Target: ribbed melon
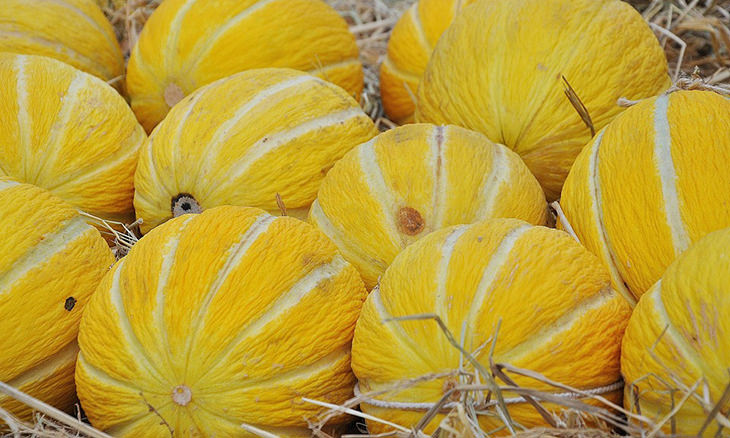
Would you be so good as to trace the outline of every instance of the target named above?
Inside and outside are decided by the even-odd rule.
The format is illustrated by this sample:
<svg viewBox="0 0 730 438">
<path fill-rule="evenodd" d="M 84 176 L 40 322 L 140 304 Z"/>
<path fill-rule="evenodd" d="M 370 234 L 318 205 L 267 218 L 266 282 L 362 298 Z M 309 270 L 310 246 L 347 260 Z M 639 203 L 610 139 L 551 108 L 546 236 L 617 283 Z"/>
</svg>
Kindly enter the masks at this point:
<svg viewBox="0 0 730 438">
<path fill-rule="evenodd" d="M 0 9 L 0 51 L 52 57 L 111 83 L 121 89 L 124 71 L 124 60 L 112 26 L 93 0 L 4 0 Z"/>
<path fill-rule="evenodd" d="M 354 380 L 350 367 L 350 341 L 366 292 L 357 271 L 341 257 L 332 243 L 310 225 L 293 218 L 271 216 L 259 209 L 225 206 L 170 220 L 143 237 L 103 280 L 83 315 L 79 339 L 81 351 L 76 372 L 79 399 L 92 424 L 118 437 L 167 436 L 171 433 L 161 421 L 161 417 L 175 432 L 174 436 L 256 436 L 245 432 L 240 424 L 246 423 L 283 437 L 309 436 L 307 423 L 321 408 L 301 401 L 302 396 L 339 404 L 351 396 Z"/>
<path fill-rule="evenodd" d="M 469 374 L 475 369 L 449 341 L 437 324 L 431 320 L 396 321 L 391 318 L 434 314 L 439 316 L 456 339 L 486 369 L 490 369 L 490 352 L 495 363 L 506 363 L 543 374 L 547 378 L 580 389 L 605 388 L 604 396 L 618 403 L 621 392 L 619 358 L 621 339 L 630 314 L 629 304 L 611 288 L 609 274 L 597 259 L 566 233 L 514 219 L 494 219 L 473 224 L 450 227 L 434 232 L 401 251 L 386 271 L 378 287 L 368 296 L 357 324 L 353 341 L 352 366 L 362 393 L 377 393 L 361 404 L 362 411 L 408 428 L 415 426 L 430 407 L 460 383 L 469 382 L 468 377 L 458 375 L 460 365 Z M 515 423 L 528 427 L 545 426 L 545 420 L 524 400 L 506 405 Z M 492 405 L 478 418 L 482 430 L 508 433 Z M 507 373 L 519 386 L 555 393 L 563 392 L 537 380 Z M 431 434 L 444 416 L 438 413 L 423 431 Z M 370 433 L 383 433 L 391 429 L 368 421 Z M 549 412 L 560 412 L 560 406 L 544 403 Z M 502 391 L 506 399 L 519 398 L 515 392 Z M 396 403 L 392 406 L 380 406 L 381 403 Z M 460 394 L 450 394 L 457 401 Z"/>
<path fill-rule="evenodd" d="M 281 197 L 290 214 L 305 217 L 323 178 L 332 165 L 352 148 L 376 135 L 377 129 L 355 100 L 339 87 L 316 77 L 290 69 L 255 69 L 237 74 L 204 87 L 179 103 L 153 133 L 140 154 L 140 163 L 135 176 L 135 205 L 138 217 L 143 219 L 143 232 L 174 216 L 220 205 L 235 205 L 256 207 L 278 213 L 277 194 Z"/>
<path fill-rule="evenodd" d="M 74 385 L 74 366 L 79 349 L 76 340 L 82 311 L 90 297 L 114 261 L 111 251 L 97 230 L 86 223 L 76 210 L 48 192 L 28 184 L 22 184 L 5 177 L 0 177 L 0 203 L 3 207 L 0 217 L 0 325 L 0 380 L 55 407 L 70 413 L 76 400 Z M 26 420 L 30 420 L 32 412 L 30 408 L 0 393 L 0 407 Z"/>
<path fill-rule="evenodd" d="M 623 342 L 621 366 L 626 383 L 624 406 L 658 423 L 668 417 L 674 408 L 679 408 L 673 418 L 664 425 L 663 431 L 668 434 L 672 433 L 672 423 L 676 428 L 677 435 L 706 437 L 723 436 L 727 420 L 721 421 L 719 417 L 710 418 L 709 412 L 719 405 L 719 412 L 726 420 L 730 410 L 730 402 L 722 397 L 727 388 L 730 365 L 730 251 L 730 228 L 710 233 L 695 243 L 673 262 L 659 280 L 640 300 L 631 317 Z M 677 399 L 689 395 L 677 388 L 691 388 L 698 385 L 681 406 Z"/>
<path fill-rule="evenodd" d="M 127 75 L 127 86 L 133 110 L 149 133 L 165 116 L 174 104 L 203 85 L 245 70 L 257 68 L 290 68 L 305 71 L 326 79 L 346 89 L 348 94 L 358 100 L 363 87 L 363 72 L 354 35 L 350 33 L 345 20 L 331 7 L 320 0 L 218 0 L 213 7 L 208 0 L 165 0 L 155 11 L 146 23 L 130 56 Z"/>
<path fill-rule="evenodd" d="M 359 269 L 368 288 L 372 288 L 396 255 L 406 246 L 436 230 L 452 225 L 470 223 L 495 217 L 514 217 L 539 225 L 545 224 L 548 216 L 547 205 L 541 187 L 516 153 L 503 146 L 494 144 L 481 134 L 455 126 L 439 126 L 427 124 L 413 124 L 389 130 L 347 153 L 326 176 L 310 212 L 309 220 L 333 240 L 347 259 Z"/>
<path fill-rule="evenodd" d="M 48 190 L 77 208 L 103 219 L 129 222 L 133 220 L 133 178 L 139 150 L 147 137 L 123 98 L 110 86 L 98 78 L 51 58 L 3 53 L 0 57 L 0 106 L 0 176 L 10 176 L 20 181 L 33 184 Z"/>
<path fill-rule="evenodd" d="M 611 273 L 614 286 L 633 302 L 658 280 L 672 261 L 693 243 L 709 232 L 730 226 L 730 204 L 726 201 L 730 189 L 730 176 L 726 170 L 730 160 L 730 101 L 710 91 L 681 91 L 645 100 L 628 109 L 594 138 L 585 148 L 572 168 L 563 190 L 561 204 L 568 221 L 583 244 L 601 258 Z"/>
</svg>

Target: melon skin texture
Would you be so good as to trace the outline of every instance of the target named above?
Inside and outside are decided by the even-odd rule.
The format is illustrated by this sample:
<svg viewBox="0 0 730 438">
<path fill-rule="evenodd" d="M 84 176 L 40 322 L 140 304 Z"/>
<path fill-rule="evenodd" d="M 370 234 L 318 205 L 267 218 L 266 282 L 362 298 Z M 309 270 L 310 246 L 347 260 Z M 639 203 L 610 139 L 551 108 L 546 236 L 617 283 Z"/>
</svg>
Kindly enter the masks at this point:
<svg viewBox="0 0 730 438">
<path fill-rule="evenodd" d="M 0 380 L 59 409 L 71 413 L 76 399 L 74 387 L 74 366 L 78 349 L 76 339 L 82 311 L 103 276 L 114 262 L 114 258 L 108 246 L 97 230 L 86 223 L 76 210 L 48 192 L 28 184 L 23 184 L 5 177 L 0 177 L 0 202 L 4 206 L 0 218 L 0 331 L 3 335 L 0 341 Z M 32 419 L 32 409 L 5 395 L 0 395 L 0 407 L 25 420 Z"/>
<path fill-rule="evenodd" d="M 680 387 L 679 381 L 688 388 L 701 381 L 694 395 L 703 399 L 707 396 L 707 406 L 711 409 L 720 401 L 728 383 L 727 371 L 730 366 L 730 260 L 728 252 L 730 245 L 730 229 L 723 229 L 709 234 L 695 243 L 673 262 L 655 285 L 641 298 L 632 315 L 623 341 L 621 364 L 622 372 L 627 383 L 624 404 L 627 409 L 637 410 L 634 392 L 637 396 L 642 415 L 658 422 L 672 410 L 673 404 L 666 386 L 660 379 L 670 383 L 672 388 Z M 676 433 L 685 436 L 696 436 L 710 413 L 692 396 L 675 415 Z M 720 424 L 714 418 L 701 436 L 715 436 Z M 725 400 L 720 412 L 727 417 L 728 406 Z M 671 424 L 667 422 L 664 432 L 671 433 Z M 675 393 L 674 406 L 679 402 Z"/>
<path fill-rule="evenodd" d="M 172 106 L 182 98 L 202 86 L 241 71 L 258 68 L 289 68 L 309 72 L 343 87 L 349 95 L 359 100 L 363 85 L 364 75 L 355 38 L 350 32 L 346 22 L 333 8 L 320 0 L 220 0 L 212 8 L 207 0 L 166 0 L 155 11 L 146 23 L 130 56 L 126 81 L 132 108 L 148 133 L 163 119 Z"/>
<path fill-rule="evenodd" d="M 420 81 L 435 46 L 442 33 L 446 30 L 462 7 L 471 4 L 475 0 L 420 0 L 409 8 L 401 17 L 393 28 L 388 44 L 386 57 L 380 67 L 380 89 L 384 110 L 389 119 L 401 124 L 413 122 L 416 95 Z"/>
<path fill-rule="evenodd" d="M 93 0 L 5 0 L 0 11 L 0 52 L 7 52 L 45 56 L 53 58 L 107 81 L 113 81 L 114 85 L 120 88 L 123 83 L 124 61 L 114 30 L 102 11 Z"/>
<path fill-rule="evenodd" d="M 540 226 L 545 224 L 548 216 L 547 204 L 540 185 L 517 155 L 504 146 L 494 144 L 481 134 L 455 126 L 439 126 L 428 124 L 412 124 L 389 130 L 348 152 L 326 176 L 310 211 L 309 220 L 335 242 L 346 258 L 359 269 L 368 288 L 372 288 L 396 255 L 405 247 L 433 231 L 452 225 L 470 223 L 495 217 L 515 217 Z"/>
<path fill-rule="evenodd" d="M 536 371 L 555 381 L 583 389 L 604 387 L 619 381 L 619 353 L 622 336 L 630 314 L 630 306 L 610 286 L 609 276 L 597 259 L 566 233 L 514 219 L 493 219 L 439 230 L 412 244 L 397 256 L 366 301 L 356 327 L 352 353 L 352 367 L 363 393 L 390 389 L 406 380 L 441 373 L 453 372 L 459 368 L 460 352 L 452 346 L 434 321 L 383 321 L 389 318 L 429 314 L 437 314 L 458 340 L 463 338 L 463 347 L 489 370 L 489 352 L 497 324 L 501 320 L 494 351 L 494 361 Z M 426 381 L 405 389 L 376 396 L 383 401 L 435 403 L 458 382 L 454 376 Z M 364 412 L 406 427 L 415 426 L 425 412 L 381 407 L 365 402 L 361 406 Z M 543 418 L 527 403 L 507 405 L 513 420 L 526 427 L 545 426 Z M 489 431 L 503 425 L 496 415 L 479 417 L 482 430 Z M 512 375 L 516 383 L 524 387 L 554 391 L 543 383 Z M 440 414 L 423 431 L 431 434 L 443 418 Z M 369 433 L 384 433 L 387 429 L 370 421 Z M 620 399 L 620 390 L 603 395 L 617 403 Z M 546 409 L 560 411 L 559 406 L 547 404 Z M 516 397 L 513 393 L 504 392 L 505 398 Z"/>
<path fill-rule="evenodd" d="M 46 189 L 77 208 L 102 219 L 129 222 L 133 220 L 133 179 L 138 153 L 147 136 L 124 100 L 113 88 L 97 78 L 51 58 L 35 56 L 0 54 L 0 82 L 6 85 L 0 88 L 0 151 L 0 176 L 8 176 Z"/>
<path fill-rule="evenodd" d="M 582 243 L 600 258 L 611 273 L 614 287 L 634 302 L 659 279 L 669 264 L 693 243 L 709 232 L 730 226 L 730 207 L 727 202 L 730 183 L 727 166 L 730 161 L 730 102 L 716 93 L 701 91 L 681 91 L 646 100 L 628 109 L 589 143 L 576 161 L 566 182 L 561 199 L 561 205 L 567 219 Z"/>
<path fill-rule="evenodd" d="M 319 78 L 290 69 L 257 69 L 240 73 L 206 86 L 180 102 L 154 131 L 140 153 L 140 162 L 136 173 L 134 203 L 138 217 L 143 219 L 143 232 L 174 216 L 220 205 L 238 205 L 255 207 L 278 213 L 277 192 L 292 215 L 304 218 L 324 176 L 334 163 L 353 147 L 374 137 L 378 132 L 372 121 L 344 90 Z"/>
<path fill-rule="evenodd" d="M 484 1 L 465 7 L 436 45 L 418 91 L 416 121 L 458 125 L 484 133 L 493 142 L 504 144 L 520 154 L 542 185 L 549 202 L 559 197 L 562 185 L 575 158 L 591 137 L 591 133 L 565 95 L 562 75 L 566 78 L 587 108 L 596 130 L 600 130 L 624 109 L 616 104 L 620 97 L 635 100 L 653 96 L 668 88 L 671 83 L 664 53 L 652 31 L 638 12 L 627 3 L 617 0 L 514 0 L 510 1 Z"/>
<path fill-rule="evenodd" d="M 321 408 L 301 401 L 301 396 L 339 404 L 351 397 L 354 380 L 350 367 L 350 342 L 366 291 L 356 269 L 346 262 L 327 238 L 310 225 L 294 218 L 272 216 L 259 209 L 223 205 L 198 214 L 183 215 L 162 225 L 143 237 L 103 280 L 83 316 L 79 339 L 81 351 L 76 373 L 79 398 L 92 424 L 117 437 L 166 436 L 170 433 L 146 404 L 154 406 L 161 417 L 181 436 L 249 437 L 240 427 L 243 422 L 283 437 L 305 435 L 307 430 L 306 419 L 316 415 Z"/>
</svg>

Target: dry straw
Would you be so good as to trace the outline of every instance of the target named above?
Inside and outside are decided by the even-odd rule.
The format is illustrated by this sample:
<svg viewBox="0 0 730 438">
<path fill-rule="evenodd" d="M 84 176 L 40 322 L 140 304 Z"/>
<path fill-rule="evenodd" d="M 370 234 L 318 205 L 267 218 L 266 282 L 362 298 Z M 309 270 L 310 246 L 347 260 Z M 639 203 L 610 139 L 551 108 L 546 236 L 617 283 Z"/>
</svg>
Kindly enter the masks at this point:
<svg viewBox="0 0 730 438">
<path fill-rule="evenodd" d="M 425 412 L 421 424 L 411 428 L 393 424 L 394 433 L 386 435 L 398 438 L 481 438 L 497 432 L 511 432 L 519 438 L 607 438 L 617 436 L 617 431 L 636 437 L 664 436 L 659 428 L 665 424 L 673 431 L 674 419 L 672 414 L 656 423 L 613 404 L 601 396 L 562 385 L 533 372 L 490 361 L 487 368 L 478 363 L 441 324 L 452 345 L 462 352 L 462 366 L 448 374 L 458 376 L 458 382 L 444 398 Z M 631 0 L 632 4 L 639 10 L 655 32 L 666 52 L 676 89 L 707 89 L 730 95 L 730 0 Z M 385 54 L 389 33 L 400 15 L 410 4 L 411 0 L 327 0 L 344 16 L 357 38 L 365 71 L 365 87 L 361 100 L 364 110 L 384 129 L 395 127 L 394 123 L 385 118 L 379 97 L 378 78 L 379 66 Z M 12 388 L 0 384 L 0 391 L 17 399 L 38 412 L 31 423 L 21 421 L 0 408 L 1 437 L 69 438 L 80 437 L 102 438 L 108 436 L 82 422 Z M 109 0 L 105 10 L 113 24 L 126 58 L 144 24 L 161 0 Z M 730 383 L 718 403 L 712 404 L 707 399 L 703 380 L 687 384 L 674 375 L 670 381 L 661 381 L 662 387 L 675 398 L 674 414 L 685 401 L 692 400 L 704 407 L 709 422 L 713 419 L 728 428 L 721 434 L 728 435 L 730 420 L 721 414 L 722 408 L 730 399 Z M 384 395 L 380 393 L 361 394 L 339 407 L 313 400 L 308 401 L 323 407 L 322 414 L 311 422 L 312 434 L 319 438 L 328 438 L 326 423 L 344 412 L 363 419 L 368 417 L 356 409 L 362 401 Z M 541 413 L 553 428 L 524 430 L 510 418 L 504 392 L 519 395 Z M 93 218 L 114 238 L 117 257 L 123 257 L 139 236 L 136 226 L 111 223 Z M 510 375 L 522 375 L 553 387 L 555 391 L 547 392 L 514 385 Z M 429 437 L 420 428 L 449 403 L 450 412 L 435 433 Z M 505 424 L 500 431 L 482 431 L 477 422 L 478 415 L 495 415 Z M 385 392 L 394 392 L 427 380 L 445 378 L 443 373 L 403 382 Z M 545 401 L 564 407 L 561 414 L 550 412 L 541 405 Z M 559 396 L 566 392 L 593 399 L 597 405 L 590 405 L 574 397 Z M 572 229 L 556 204 L 556 217 L 566 230 Z M 245 424 L 242 428 L 266 438 L 276 437 Z M 566 95 L 579 109 L 582 105 L 566 83 Z M 430 314 L 413 318 L 439 320 Z M 585 113 L 586 126 L 590 128 L 590 116 Z M 644 378 L 657 380 L 657 376 L 649 375 Z M 635 103 L 623 101 L 623 106 Z M 386 421 L 370 417 L 371 421 Z M 386 323 L 400 323 L 394 319 Z"/>
</svg>

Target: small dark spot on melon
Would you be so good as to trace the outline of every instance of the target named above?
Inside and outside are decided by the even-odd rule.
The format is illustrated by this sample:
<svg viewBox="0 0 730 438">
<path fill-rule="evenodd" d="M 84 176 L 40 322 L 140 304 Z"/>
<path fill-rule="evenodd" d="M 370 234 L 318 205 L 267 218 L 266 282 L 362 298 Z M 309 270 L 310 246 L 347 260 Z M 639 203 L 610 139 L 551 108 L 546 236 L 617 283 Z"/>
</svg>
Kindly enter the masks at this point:
<svg viewBox="0 0 730 438">
<path fill-rule="evenodd" d="M 177 217 L 185 214 L 192 213 L 201 213 L 202 209 L 200 205 L 193 196 L 187 193 L 181 193 L 176 196 L 172 199 L 171 206 L 171 210 L 173 217 Z"/>
<path fill-rule="evenodd" d="M 405 234 L 410 236 L 414 236 L 420 233 L 425 228 L 425 221 L 418 211 L 410 207 L 402 207 L 398 212 L 397 223 L 400 231 Z"/>
<path fill-rule="evenodd" d="M 73 309 L 77 301 L 74 297 L 68 297 L 65 301 L 65 302 L 64 306 L 65 310 L 70 311 Z"/>
</svg>

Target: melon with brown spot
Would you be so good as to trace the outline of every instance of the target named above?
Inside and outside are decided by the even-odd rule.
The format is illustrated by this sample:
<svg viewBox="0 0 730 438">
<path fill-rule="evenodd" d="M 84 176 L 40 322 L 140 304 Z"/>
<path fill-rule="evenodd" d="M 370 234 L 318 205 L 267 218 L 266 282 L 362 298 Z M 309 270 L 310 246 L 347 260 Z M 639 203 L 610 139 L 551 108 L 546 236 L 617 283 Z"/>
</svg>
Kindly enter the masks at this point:
<svg viewBox="0 0 730 438">
<path fill-rule="evenodd" d="M 671 262 L 693 243 L 709 232 L 730 226 L 730 174 L 727 170 L 730 165 L 730 101 L 715 93 L 707 91 L 679 91 L 670 94 L 647 99 L 628 109 L 597 135 L 584 149 L 572 168 L 562 193 L 561 204 L 567 220 L 583 244 L 601 259 L 611 274 L 614 286 L 633 303 L 659 279 Z"/>
<path fill-rule="evenodd" d="M 276 67 L 302 70 L 331 81 L 345 89 L 350 96 L 359 99 L 363 86 L 363 69 L 358 57 L 358 46 L 345 21 L 332 7 L 320 0 L 218 0 L 213 8 L 208 0 L 166 0 L 155 11 L 146 23 L 130 56 L 127 74 L 127 86 L 131 99 L 131 106 L 148 133 L 163 119 L 172 106 L 198 88 L 214 81 L 248 69 Z"/>
<path fill-rule="evenodd" d="M 324 176 L 334 163 L 353 147 L 376 136 L 377 129 L 355 100 L 339 87 L 316 77 L 290 69 L 255 69 L 237 74 L 204 87 L 187 97 L 176 106 L 153 133 L 141 152 L 139 165 L 136 172 L 134 201 L 138 217 L 143 219 L 142 231 L 146 232 L 169 218 L 221 205 L 236 205 L 258 207 L 273 213 L 279 213 L 278 193 L 291 216 L 305 217 Z"/>
<path fill-rule="evenodd" d="M 366 396 L 360 406 L 364 412 L 407 428 L 415 427 L 428 410 L 458 384 L 470 381 L 462 372 L 475 373 L 474 367 L 449 341 L 434 320 L 396 320 L 408 316 L 437 315 L 456 339 L 486 370 L 490 369 L 490 360 L 538 372 L 547 378 L 575 388 L 594 389 L 617 404 L 621 397 L 619 358 L 621 340 L 631 309 L 622 297 L 611 288 L 609 275 L 598 259 L 566 233 L 514 219 L 501 218 L 438 230 L 409 246 L 396 257 L 366 301 L 356 327 L 352 353 L 352 367 L 359 381 L 359 389 Z M 527 428 L 547 425 L 540 414 L 514 392 L 502 391 L 513 421 Z M 493 405 L 482 408 L 477 418 L 482 430 L 508 433 Z M 507 372 L 519 386 L 555 393 L 563 393 L 546 383 Z M 370 434 L 392 432 L 392 428 L 368 421 Z M 444 416 L 438 413 L 422 430 L 431 434 Z M 548 411 L 560 412 L 560 405 L 543 403 Z M 488 396 L 485 391 L 470 394 L 475 398 Z M 598 403 L 586 398 L 586 403 Z"/>
<path fill-rule="evenodd" d="M 112 26 L 93 0 L 3 0 L 0 10 L 0 52 L 7 52 L 46 56 L 56 59 L 111 83 L 117 88 L 122 89 L 124 70 L 124 59 Z"/>
<path fill-rule="evenodd" d="M 307 421 L 321 411 L 319 407 L 302 401 L 302 396 L 339 404 L 350 398 L 355 381 L 350 366 L 350 346 L 353 330 L 367 292 L 355 268 L 345 261 L 328 238 L 305 222 L 293 218 L 272 216 L 255 208 L 224 206 L 172 219 L 144 236 L 106 276 L 83 314 L 79 342 L 81 349 L 76 374 L 79 398 L 92 424 L 118 437 L 167 436 L 170 432 L 161 419 L 175 431 L 175 436 L 252 436 L 240 426 L 245 423 L 282 437 L 309 436 Z M 339 425 L 349 419 L 342 417 L 332 422 Z"/>
<path fill-rule="evenodd" d="M 123 98 L 110 86 L 98 78 L 51 58 L 39 56 L 19 55 L 3 53 L 0 57 L 0 94 L 0 159 L 0 176 L 4 175 L 44 188 L 80 210 L 106 220 L 130 222 L 134 219 L 133 204 L 133 178 L 139 151 L 147 136 Z"/>
<path fill-rule="evenodd" d="M 81 314 L 88 300 L 114 261 L 111 251 L 97 230 L 88 224 L 71 206 L 40 188 L 0 177 L 0 290 L 0 380 L 59 409 L 70 413 L 76 400 L 74 385 L 74 366 L 78 349 L 76 340 Z M 25 420 L 31 420 L 32 412 L 29 407 L 5 395 L 0 394 L 0 408 L 9 411 Z"/>
<path fill-rule="evenodd" d="M 497 217 L 514 217 L 536 224 L 545 224 L 548 216 L 547 205 L 541 186 L 517 155 L 502 145 L 496 145 L 479 133 L 455 126 L 439 126 L 427 124 L 412 124 L 389 130 L 351 151 L 337 163 L 325 178 L 310 212 L 309 220 L 331 238 L 345 255 L 360 271 L 368 288 L 373 287 L 393 258 L 407 245 L 440 228 Z"/>
</svg>

